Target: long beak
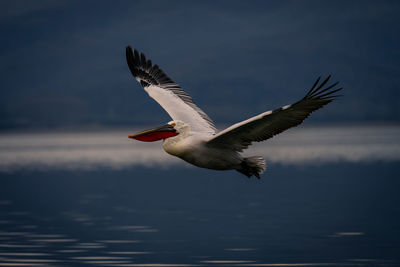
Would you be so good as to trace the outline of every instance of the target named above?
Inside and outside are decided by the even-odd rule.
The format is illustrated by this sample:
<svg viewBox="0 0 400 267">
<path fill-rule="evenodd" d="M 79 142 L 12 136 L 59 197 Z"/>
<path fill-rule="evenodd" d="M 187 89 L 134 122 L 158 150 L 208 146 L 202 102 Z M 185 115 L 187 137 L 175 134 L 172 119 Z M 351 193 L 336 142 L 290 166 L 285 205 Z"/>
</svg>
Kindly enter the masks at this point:
<svg viewBox="0 0 400 267">
<path fill-rule="evenodd" d="M 129 135 L 128 137 L 134 139 L 146 142 L 151 142 L 160 140 L 175 136 L 179 134 L 174 128 L 174 127 L 168 124 L 167 124 L 160 127 L 144 131 L 133 135 Z"/>
</svg>

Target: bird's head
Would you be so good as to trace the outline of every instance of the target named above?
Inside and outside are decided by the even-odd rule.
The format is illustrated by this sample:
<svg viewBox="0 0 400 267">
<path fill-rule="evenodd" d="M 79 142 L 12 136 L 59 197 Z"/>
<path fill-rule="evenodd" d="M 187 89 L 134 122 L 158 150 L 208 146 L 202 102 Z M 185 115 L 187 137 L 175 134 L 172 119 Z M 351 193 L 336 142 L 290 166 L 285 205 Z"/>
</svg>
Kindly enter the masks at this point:
<svg viewBox="0 0 400 267">
<path fill-rule="evenodd" d="M 165 140 L 165 139 L 179 135 L 181 133 L 182 123 L 183 122 L 177 121 L 178 122 L 172 121 L 160 127 L 155 128 L 143 131 L 133 135 L 129 135 L 128 137 L 134 139 L 146 142 L 151 142 L 161 140 Z"/>
</svg>

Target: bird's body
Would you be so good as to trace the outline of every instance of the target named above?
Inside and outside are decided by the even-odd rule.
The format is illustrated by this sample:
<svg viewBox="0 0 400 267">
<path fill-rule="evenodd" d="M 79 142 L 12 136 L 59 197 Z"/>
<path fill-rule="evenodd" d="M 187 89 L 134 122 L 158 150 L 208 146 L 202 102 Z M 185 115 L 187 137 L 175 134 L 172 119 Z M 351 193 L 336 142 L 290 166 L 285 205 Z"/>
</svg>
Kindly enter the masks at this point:
<svg viewBox="0 0 400 267">
<path fill-rule="evenodd" d="M 185 92 L 164 73 L 157 65 L 153 66 L 151 61 L 137 51 L 133 51 L 128 45 L 127 50 L 127 62 L 132 73 L 138 82 L 142 85 L 146 92 L 162 106 L 174 120 L 165 125 L 130 136 L 128 137 L 143 141 L 152 141 L 163 140 L 162 146 L 167 153 L 180 158 L 196 166 L 216 170 L 236 170 L 249 177 L 253 175 L 259 178 L 261 173 L 265 171 L 266 165 L 264 159 L 259 156 L 244 158 L 240 153 L 254 142 L 266 140 L 287 129 L 298 125 L 312 112 L 332 101 L 336 97 L 335 93 L 343 88 L 333 89 L 337 83 L 324 88 L 330 76 L 319 84 L 319 78 L 303 99 L 297 102 L 272 111 L 268 111 L 236 124 L 218 133 L 212 120 L 199 108 L 195 104 L 189 95 Z"/>
<path fill-rule="evenodd" d="M 162 146 L 167 153 L 180 158 L 194 165 L 199 167 L 217 170 L 229 170 L 238 168 L 243 159 L 238 152 L 228 149 L 222 149 L 206 145 L 211 136 L 201 135 L 193 135 L 183 139 L 178 139 L 179 135 L 175 137 L 164 139 Z"/>
</svg>

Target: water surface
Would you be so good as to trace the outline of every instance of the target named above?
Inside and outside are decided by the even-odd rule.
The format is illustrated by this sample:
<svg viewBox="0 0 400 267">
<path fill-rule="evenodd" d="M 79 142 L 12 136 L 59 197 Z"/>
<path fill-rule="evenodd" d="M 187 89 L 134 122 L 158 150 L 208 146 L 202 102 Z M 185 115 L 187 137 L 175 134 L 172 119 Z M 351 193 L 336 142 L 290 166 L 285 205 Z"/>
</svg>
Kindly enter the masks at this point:
<svg viewBox="0 0 400 267">
<path fill-rule="evenodd" d="M 256 147 L 251 153 L 263 153 L 268 162 L 268 169 L 261 180 L 249 179 L 234 171 L 213 171 L 191 167 L 163 153 L 158 144 L 134 143 L 127 139 L 125 131 L 71 133 L 2 134 L 0 141 L 1 170 L 0 175 L 0 266 L 396 266 L 400 265 L 400 232 L 399 160 L 398 127 L 388 127 L 381 130 L 377 127 L 351 128 L 335 128 L 301 129 Z"/>
</svg>

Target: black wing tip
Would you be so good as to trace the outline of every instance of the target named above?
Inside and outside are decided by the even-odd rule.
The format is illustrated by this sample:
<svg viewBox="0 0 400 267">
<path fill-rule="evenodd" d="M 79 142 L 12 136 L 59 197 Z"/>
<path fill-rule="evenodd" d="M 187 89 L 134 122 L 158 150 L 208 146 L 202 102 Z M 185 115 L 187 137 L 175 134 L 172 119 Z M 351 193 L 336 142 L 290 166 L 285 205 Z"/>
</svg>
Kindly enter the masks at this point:
<svg viewBox="0 0 400 267">
<path fill-rule="evenodd" d="M 133 61 L 134 59 L 134 51 L 130 45 L 126 46 L 126 56 L 128 60 L 129 60 L 129 59 Z M 135 50 L 136 52 L 136 49 Z"/>
<path fill-rule="evenodd" d="M 147 69 L 151 69 L 152 65 L 151 66 L 151 61 L 147 60 L 144 54 L 140 52 L 136 49 L 131 49 L 133 48 L 129 45 L 127 46 L 126 47 L 126 57 L 128 65 L 132 73 L 135 77 L 139 74 L 138 72 L 142 71 L 146 71 Z"/>
<path fill-rule="evenodd" d="M 175 83 L 165 74 L 157 64 L 152 65 L 152 61 L 147 59 L 144 53 L 140 52 L 136 49 L 132 49 L 132 48 L 129 44 L 126 48 L 126 57 L 127 63 L 132 73 L 135 78 L 140 80 L 140 84 L 144 87 L 151 85 L 160 85 L 165 86 L 166 84 L 174 88 L 179 88 L 179 86 Z"/>
<path fill-rule="evenodd" d="M 139 52 L 137 49 L 131 49 L 133 48 L 129 45 L 127 46 L 126 47 L 126 56 L 128 60 L 128 63 L 134 63 L 135 66 L 140 66 L 140 64 L 143 60 L 145 64 L 146 62 L 147 61 L 145 56 L 144 53 Z"/>
<path fill-rule="evenodd" d="M 136 49 L 132 49 L 132 46 L 131 45 L 127 45 L 126 48 L 127 53 L 128 51 L 131 52 L 138 53 L 140 52 Z"/>
<path fill-rule="evenodd" d="M 342 87 L 338 88 L 334 88 L 340 83 L 336 82 L 330 85 L 325 87 L 325 86 L 332 76 L 330 74 L 319 84 L 321 77 L 322 76 L 319 76 L 314 84 L 311 88 L 307 93 L 304 99 L 315 99 L 332 100 L 338 97 L 343 96 L 341 95 L 332 95 L 335 93 L 340 91 L 344 88 Z"/>
<path fill-rule="evenodd" d="M 133 55 L 133 51 L 131 47 L 131 46 L 128 45 L 126 48 L 126 56 L 129 62 L 129 58 Z"/>
</svg>

